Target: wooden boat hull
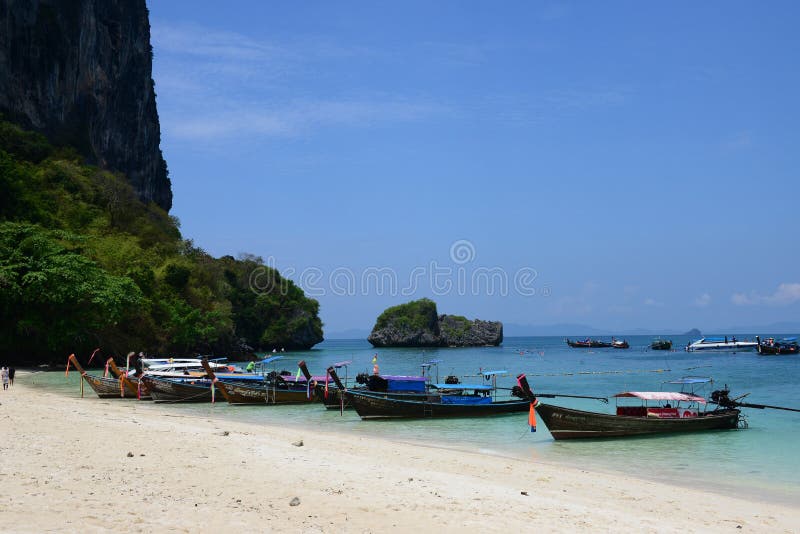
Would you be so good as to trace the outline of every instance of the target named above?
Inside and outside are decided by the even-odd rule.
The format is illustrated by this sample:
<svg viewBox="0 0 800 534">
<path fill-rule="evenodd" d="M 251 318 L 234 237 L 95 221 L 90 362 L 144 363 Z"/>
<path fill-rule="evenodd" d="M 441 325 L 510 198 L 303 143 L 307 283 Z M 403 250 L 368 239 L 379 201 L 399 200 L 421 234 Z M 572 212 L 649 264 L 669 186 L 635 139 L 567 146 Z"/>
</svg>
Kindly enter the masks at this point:
<svg viewBox="0 0 800 534">
<path fill-rule="evenodd" d="M 612 343 L 605 342 L 593 340 L 587 342 L 583 341 L 572 341 L 567 338 L 566 342 L 570 347 L 575 348 L 612 348 Z"/>
<path fill-rule="evenodd" d="M 348 390 L 346 395 L 351 404 L 362 419 L 381 418 L 435 418 L 458 417 L 478 417 L 525 412 L 529 410 L 530 403 L 526 400 L 514 400 L 494 402 L 487 404 L 471 404 L 441 403 L 441 395 L 418 395 L 419 399 L 398 398 L 380 393 L 355 392 Z"/>
<path fill-rule="evenodd" d="M 142 382 L 139 378 L 133 377 L 129 377 L 126 379 L 130 382 L 132 389 L 136 390 L 137 398 L 140 400 L 152 400 L 149 390 L 144 382 Z"/>
<path fill-rule="evenodd" d="M 538 403 L 535 410 L 556 440 L 589 438 L 603 438 L 717 430 L 738 428 L 739 410 L 733 409 L 720 410 L 707 413 L 698 417 L 669 419 L 665 418 L 622 416 L 583 411 L 546 404 Z"/>
<path fill-rule="evenodd" d="M 313 392 L 309 398 L 308 392 L 305 388 L 299 389 L 285 389 L 267 384 L 257 386 L 237 383 L 217 382 L 215 386 L 224 391 L 229 403 L 234 405 L 247 404 L 265 405 L 288 404 L 302 404 L 314 402 L 315 400 Z"/>
<path fill-rule="evenodd" d="M 325 388 L 324 384 L 317 384 L 314 391 L 315 399 L 323 404 L 325 408 L 330 410 L 353 409 L 353 407 L 348 396 L 342 396 L 341 390 L 333 384 L 329 385 L 327 399 L 325 395 Z M 363 391 L 385 398 L 414 400 L 418 400 L 439 397 L 434 393 L 387 392 L 373 391 L 364 389 Z M 353 392 L 357 393 L 362 391 L 361 388 L 353 388 Z M 344 397 L 344 402 L 341 401 Z"/>
<path fill-rule="evenodd" d="M 129 385 L 123 383 L 121 388 L 119 379 L 114 378 L 98 376 L 87 374 L 83 374 L 83 378 L 90 386 L 100 398 L 137 398 L 137 393 L 135 389 L 131 389 Z"/>
<path fill-rule="evenodd" d="M 800 354 L 800 348 L 796 345 L 780 345 L 782 346 L 775 345 L 773 346 L 760 344 L 757 349 L 759 354 L 766 355 L 785 355 Z"/>
<path fill-rule="evenodd" d="M 210 385 L 198 385 L 144 376 L 141 379 L 155 402 L 190 402 L 195 403 L 212 401 L 212 395 Z M 225 400 L 218 391 L 219 400 Z"/>
<path fill-rule="evenodd" d="M 317 401 L 322 403 L 326 409 L 334 410 L 347 409 L 352 409 L 353 407 L 346 395 L 342 395 L 342 391 L 338 387 L 333 384 L 329 384 L 327 395 L 325 393 L 325 384 L 317 384 L 314 389 L 314 396 Z"/>
<path fill-rule="evenodd" d="M 671 350 L 672 346 L 672 342 L 670 341 L 662 341 L 658 342 L 653 342 L 651 345 L 651 350 Z"/>
</svg>

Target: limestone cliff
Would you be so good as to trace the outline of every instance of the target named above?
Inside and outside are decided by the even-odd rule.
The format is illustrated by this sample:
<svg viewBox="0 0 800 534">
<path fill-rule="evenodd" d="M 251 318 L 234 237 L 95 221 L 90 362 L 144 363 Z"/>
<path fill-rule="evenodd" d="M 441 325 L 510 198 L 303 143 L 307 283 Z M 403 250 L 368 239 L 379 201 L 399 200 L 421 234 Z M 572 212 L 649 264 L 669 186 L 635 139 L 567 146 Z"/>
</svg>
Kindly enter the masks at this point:
<svg viewBox="0 0 800 534">
<path fill-rule="evenodd" d="M 503 326 L 501 322 L 476 320 L 472 321 L 461 316 L 447 315 L 438 315 L 436 304 L 427 298 L 388 308 L 379 316 L 368 340 L 375 347 L 431 347 L 448 346 L 452 347 L 500 345 L 503 339 Z"/>
<path fill-rule="evenodd" d="M 7 119 L 43 133 L 55 144 L 75 147 L 92 164 L 124 173 L 140 198 L 145 201 L 153 201 L 168 212 L 172 203 L 172 193 L 166 165 L 160 149 L 160 132 L 152 74 L 152 51 L 147 7 L 144 0 L 0 0 L 0 111 Z"/>
</svg>

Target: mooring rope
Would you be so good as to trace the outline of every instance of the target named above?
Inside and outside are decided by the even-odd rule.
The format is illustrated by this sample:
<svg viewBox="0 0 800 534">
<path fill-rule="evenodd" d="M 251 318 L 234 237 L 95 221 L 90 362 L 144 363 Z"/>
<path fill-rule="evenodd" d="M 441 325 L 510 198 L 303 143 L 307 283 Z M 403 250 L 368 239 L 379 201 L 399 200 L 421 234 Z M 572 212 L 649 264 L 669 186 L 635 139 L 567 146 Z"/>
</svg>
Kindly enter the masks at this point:
<svg viewBox="0 0 800 534">
<path fill-rule="evenodd" d="M 549 373 L 541 373 L 537 374 L 531 373 L 525 373 L 529 376 L 543 377 L 546 376 L 563 376 L 586 375 L 624 374 L 656 373 L 671 372 L 671 369 L 645 369 L 643 370 L 620 370 L 598 371 L 579 371 L 571 372 Z"/>
</svg>

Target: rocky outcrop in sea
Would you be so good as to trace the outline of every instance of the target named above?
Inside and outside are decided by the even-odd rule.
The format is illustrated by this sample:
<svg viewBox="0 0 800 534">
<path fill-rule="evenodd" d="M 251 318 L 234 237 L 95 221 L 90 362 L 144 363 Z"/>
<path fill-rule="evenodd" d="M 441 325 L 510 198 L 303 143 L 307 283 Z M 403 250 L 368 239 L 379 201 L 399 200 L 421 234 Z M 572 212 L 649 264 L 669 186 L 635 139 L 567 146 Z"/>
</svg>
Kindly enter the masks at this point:
<svg viewBox="0 0 800 534">
<path fill-rule="evenodd" d="M 374 347 L 456 347 L 479 346 L 496 346 L 501 344 L 503 339 L 503 324 L 497 321 L 470 320 L 462 316 L 450 315 L 438 315 L 435 303 L 427 299 L 422 299 L 386 309 L 379 317 L 371 333 L 367 339 Z"/>
</svg>

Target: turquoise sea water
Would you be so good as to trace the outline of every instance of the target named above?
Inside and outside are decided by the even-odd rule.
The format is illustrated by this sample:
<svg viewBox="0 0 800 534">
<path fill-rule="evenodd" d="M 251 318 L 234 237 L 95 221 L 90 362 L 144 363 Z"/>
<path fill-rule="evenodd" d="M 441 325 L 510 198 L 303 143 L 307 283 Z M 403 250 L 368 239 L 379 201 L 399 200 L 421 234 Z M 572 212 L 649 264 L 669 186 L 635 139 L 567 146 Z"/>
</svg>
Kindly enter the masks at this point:
<svg viewBox="0 0 800 534">
<path fill-rule="evenodd" d="M 631 439 L 554 442 L 541 421 L 535 434 L 529 431 L 526 413 L 483 419 L 390 421 L 361 421 L 353 411 L 325 411 L 320 405 L 268 407 L 233 407 L 219 402 L 215 405 L 170 405 L 170 410 L 249 422 L 288 425 L 302 431 L 318 428 L 503 456 L 509 456 L 534 461 L 569 465 L 578 468 L 615 472 L 761 499 L 791 503 L 800 502 L 800 461 L 796 452 L 800 441 L 800 413 L 745 408 L 749 429 Z M 749 392 L 749 402 L 800 408 L 800 356 L 759 356 L 756 352 L 728 353 L 686 353 L 682 349 L 690 339 L 680 336 L 671 337 L 678 351 L 649 351 L 650 337 L 629 336 L 630 350 L 600 349 L 570 349 L 560 337 L 507 338 L 501 347 L 425 349 L 374 349 L 364 340 L 328 340 L 310 351 L 286 354 L 283 368 L 295 372 L 298 359 L 305 359 L 313 374 L 323 374 L 326 366 L 335 361 L 352 359 L 349 374 L 372 370 L 372 358 L 376 351 L 382 374 L 418 374 L 421 362 L 440 358 L 439 374 L 442 381 L 447 374 L 477 374 L 480 369 L 507 369 L 510 375 L 498 379 L 499 386 L 512 387 L 517 373 L 525 372 L 536 391 L 599 396 L 609 396 L 624 390 L 660 390 L 664 381 L 690 375 L 712 377 L 716 383 L 705 394 L 728 383 L 733 397 Z M 24 381 L 75 396 L 79 394 L 77 372 L 65 379 L 62 371 L 21 377 Z M 613 412 L 613 399 L 608 405 L 592 400 L 557 399 L 547 401 L 593 411 Z M 87 402 L 98 400 L 87 387 Z"/>
</svg>

